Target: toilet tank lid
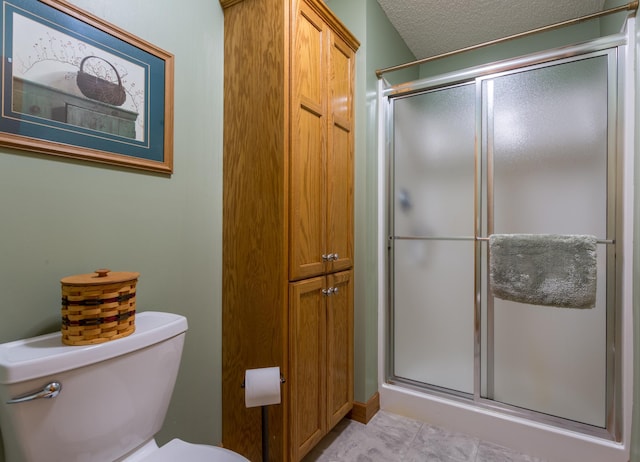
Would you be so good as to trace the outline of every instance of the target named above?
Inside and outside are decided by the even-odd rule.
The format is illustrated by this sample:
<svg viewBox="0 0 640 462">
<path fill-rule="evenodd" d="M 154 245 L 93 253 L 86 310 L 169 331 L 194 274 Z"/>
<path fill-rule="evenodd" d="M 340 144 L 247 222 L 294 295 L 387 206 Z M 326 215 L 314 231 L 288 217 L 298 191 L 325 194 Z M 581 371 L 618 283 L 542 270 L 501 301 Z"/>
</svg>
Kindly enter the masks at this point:
<svg viewBox="0 0 640 462">
<path fill-rule="evenodd" d="M 0 384 L 9 384 L 51 375 L 102 361 L 138 350 L 186 332 L 188 326 L 186 317 L 177 314 L 147 311 L 136 314 L 136 328 L 134 333 L 124 338 L 94 345 L 72 346 L 62 344 L 60 332 L 0 344 Z"/>
</svg>

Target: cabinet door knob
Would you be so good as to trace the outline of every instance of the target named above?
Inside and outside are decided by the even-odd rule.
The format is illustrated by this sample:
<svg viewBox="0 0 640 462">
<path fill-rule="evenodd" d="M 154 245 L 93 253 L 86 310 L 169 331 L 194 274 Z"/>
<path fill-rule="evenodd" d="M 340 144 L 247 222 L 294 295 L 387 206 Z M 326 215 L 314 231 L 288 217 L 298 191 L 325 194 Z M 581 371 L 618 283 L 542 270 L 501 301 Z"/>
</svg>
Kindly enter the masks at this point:
<svg viewBox="0 0 640 462">
<path fill-rule="evenodd" d="M 332 260 L 335 261 L 339 259 L 339 257 L 338 253 L 331 254 L 332 256 Z"/>
<path fill-rule="evenodd" d="M 331 287 L 327 289 L 322 289 L 322 293 L 325 295 L 329 296 L 337 293 L 338 292 L 338 288 L 336 287 Z"/>
<path fill-rule="evenodd" d="M 336 287 L 331 287 L 327 289 L 322 289 L 322 293 L 325 295 L 329 296 L 334 294 L 338 292 L 338 288 Z"/>
</svg>

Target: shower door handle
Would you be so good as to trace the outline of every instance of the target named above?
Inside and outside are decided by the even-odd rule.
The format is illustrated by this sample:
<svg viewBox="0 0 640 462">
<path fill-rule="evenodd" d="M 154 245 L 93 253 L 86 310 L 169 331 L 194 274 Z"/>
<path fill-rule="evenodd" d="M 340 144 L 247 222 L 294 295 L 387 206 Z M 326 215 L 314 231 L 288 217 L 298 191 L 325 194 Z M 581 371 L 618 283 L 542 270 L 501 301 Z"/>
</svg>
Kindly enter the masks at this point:
<svg viewBox="0 0 640 462">
<path fill-rule="evenodd" d="M 60 392 L 62 387 L 61 383 L 57 382 L 53 382 L 44 386 L 44 388 L 35 392 L 30 393 L 7 401 L 6 404 L 14 404 L 44 398 L 48 399 L 56 397 Z"/>
</svg>

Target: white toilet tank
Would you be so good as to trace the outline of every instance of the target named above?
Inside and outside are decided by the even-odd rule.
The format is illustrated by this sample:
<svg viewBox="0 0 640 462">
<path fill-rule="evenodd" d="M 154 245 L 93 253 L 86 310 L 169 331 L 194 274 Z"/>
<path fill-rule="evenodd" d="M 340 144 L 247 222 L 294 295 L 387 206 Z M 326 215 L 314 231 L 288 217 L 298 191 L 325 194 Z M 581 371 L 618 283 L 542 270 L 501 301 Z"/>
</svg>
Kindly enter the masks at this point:
<svg viewBox="0 0 640 462">
<path fill-rule="evenodd" d="M 62 345 L 60 332 L 0 345 L 0 428 L 3 437 L 7 462 L 60 462 L 91 461 L 100 462 L 115 461 L 129 454 L 150 441 L 162 426 L 178 372 L 187 324 L 186 318 L 174 314 L 155 312 L 143 312 L 136 315 L 136 331 L 130 336 L 97 345 L 81 346 Z M 31 400 L 12 404 L 6 402 L 41 389 L 52 383 L 61 384 L 60 394 L 52 398 Z"/>
</svg>

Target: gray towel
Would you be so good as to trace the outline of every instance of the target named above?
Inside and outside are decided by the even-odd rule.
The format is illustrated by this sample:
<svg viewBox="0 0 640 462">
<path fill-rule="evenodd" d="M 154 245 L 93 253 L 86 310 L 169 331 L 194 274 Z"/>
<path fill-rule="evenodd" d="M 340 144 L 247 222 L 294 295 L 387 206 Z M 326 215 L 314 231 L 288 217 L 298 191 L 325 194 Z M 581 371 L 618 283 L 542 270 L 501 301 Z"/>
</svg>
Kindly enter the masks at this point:
<svg viewBox="0 0 640 462">
<path fill-rule="evenodd" d="M 502 299 L 529 304 L 573 308 L 591 308 L 595 306 L 597 277 L 596 250 L 597 241 L 595 237 L 586 235 L 524 234 L 498 234 L 490 236 L 489 241 L 490 288 L 494 296 Z"/>
</svg>

